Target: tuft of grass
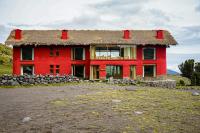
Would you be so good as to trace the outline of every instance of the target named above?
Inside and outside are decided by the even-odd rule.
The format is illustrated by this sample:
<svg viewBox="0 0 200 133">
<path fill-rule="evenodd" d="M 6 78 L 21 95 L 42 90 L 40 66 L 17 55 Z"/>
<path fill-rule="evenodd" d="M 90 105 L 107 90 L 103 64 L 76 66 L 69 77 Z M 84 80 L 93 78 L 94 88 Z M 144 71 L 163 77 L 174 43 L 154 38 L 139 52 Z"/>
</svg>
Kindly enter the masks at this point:
<svg viewBox="0 0 200 133">
<path fill-rule="evenodd" d="M 69 105 L 68 104 L 68 100 L 66 99 L 57 99 L 50 102 L 50 103 L 55 106 L 60 107 Z"/>
</svg>

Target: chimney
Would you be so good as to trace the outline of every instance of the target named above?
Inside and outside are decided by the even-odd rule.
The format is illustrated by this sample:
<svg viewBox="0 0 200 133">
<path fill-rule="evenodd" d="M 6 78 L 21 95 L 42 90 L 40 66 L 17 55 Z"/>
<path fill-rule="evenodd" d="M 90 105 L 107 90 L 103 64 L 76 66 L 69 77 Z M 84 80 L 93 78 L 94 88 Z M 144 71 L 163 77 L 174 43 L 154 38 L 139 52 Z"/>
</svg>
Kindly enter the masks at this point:
<svg viewBox="0 0 200 133">
<path fill-rule="evenodd" d="M 163 30 L 157 30 L 156 33 L 156 39 L 163 39 L 164 38 L 163 34 Z"/>
<path fill-rule="evenodd" d="M 123 38 L 126 39 L 130 39 L 130 31 L 128 30 L 124 30 L 124 34 Z"/>
<path fill-rule="evenodd" d="M 20 40 L 22 37 L 22 30 L 18 29 L 16 29 L 15 32 L 15 38 L 16 40 Z"/>
<path fill-rule="evenodd" d="M 62 30 L 62 32 L 61 39 L 66 40 L 68 39 L 68 31 L 66 30 Z"/>
</svg>

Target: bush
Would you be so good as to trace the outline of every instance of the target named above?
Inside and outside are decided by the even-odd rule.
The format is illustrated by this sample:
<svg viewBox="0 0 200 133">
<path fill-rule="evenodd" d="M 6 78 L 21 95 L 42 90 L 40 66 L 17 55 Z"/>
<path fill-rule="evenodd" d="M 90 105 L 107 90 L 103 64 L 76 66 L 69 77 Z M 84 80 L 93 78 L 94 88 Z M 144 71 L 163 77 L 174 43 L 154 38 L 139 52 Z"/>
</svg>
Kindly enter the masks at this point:
<svg viewBox="0 0 200 133">
<path fill-rule="evenodd" d="M 179 82 L 180 86 L 185 86 L 185 84 L 184 80 L 181 79 Z"/>
<path fill-rule="evenodd" d="M 196 86 L 200 86 L 200 72 L 194 72 L 192 76 L 191 83 L 191 84 Z"/>
</svg>

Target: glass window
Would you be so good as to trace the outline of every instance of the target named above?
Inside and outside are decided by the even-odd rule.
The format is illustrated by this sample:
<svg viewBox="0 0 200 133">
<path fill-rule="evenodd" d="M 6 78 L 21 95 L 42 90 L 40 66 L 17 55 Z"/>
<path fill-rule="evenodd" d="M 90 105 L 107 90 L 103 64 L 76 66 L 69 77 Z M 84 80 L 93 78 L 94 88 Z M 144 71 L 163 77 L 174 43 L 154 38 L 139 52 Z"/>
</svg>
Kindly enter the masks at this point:
<svg viewBox="0 0 200 133">
<path fill-rule="evenodd" d="M 121 79 L 122 77 L 122 73 L 123 71 L 122 66 L 116 65 L 110 65 L 106 66 L 106 78 L 114 77 L 112 78 L 116 79 Z"/>
<path fill-rule="evenodd" d="M 22 74 L 25 75 L 33 75 L 33 66 L 27 65 L 23 66 L 22 67 Z"/>
<path fill-rule="evenodd" d="M 144 77 L 154 77 L 155 71 L 155 66 L 153 65 L 145 65 L 144 68 Z"/>
<path fill-rule="evenodd" d="M 73 52 L 72 50 L 73 54 L 73 60 L 84 60 L 85 56 L 84 53 L 85 55 L 84 50 L 83 48 L 73 48 Z"/>
<path fill-rule="evenodd" d="M 33 48 L 29 47 L 24 47 L 26 48 L 21 48 L 21 52 L 22 60 L 33 60 Z"/>
<path fill-rule="evenodd" d="M 144 59 L 155 59 L 155 48 L 145 48 L 144 47 L 143 52 Z"/>
</svg>

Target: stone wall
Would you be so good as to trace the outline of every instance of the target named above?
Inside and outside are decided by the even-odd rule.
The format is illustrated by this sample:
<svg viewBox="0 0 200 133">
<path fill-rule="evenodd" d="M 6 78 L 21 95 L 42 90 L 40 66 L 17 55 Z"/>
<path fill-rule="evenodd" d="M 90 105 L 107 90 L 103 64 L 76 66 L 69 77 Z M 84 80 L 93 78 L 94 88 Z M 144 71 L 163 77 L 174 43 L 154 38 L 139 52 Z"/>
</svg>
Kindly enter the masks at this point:
<svg viewBox="0 0 200 133">
<path fill-rule="evenodd" d="M 78 82 L 79 80 L 78 78 L 71 75 L 58 76 L 46 75 L 47 76 L 40 75 L 36 75 L 32 76 L 28 75 L 15 76 L 7 75 L 2 75 L 4 76 L 0 76 L 0 85 L 10 86 L 19 85 L 33 85 L 42 84 L 57 83 L 74 82 Z"/>
<path fill-rule="evenodd" d="M 170 88 L 176 88 L 176 82 L 177 81 L 168 79 L 166 80 L 159 80 L 149 81 L 151 80 L 147 81 L 142 81 L 141 84 L 143 84 L 145 86 L 155 87 Z"/>
</svg>

